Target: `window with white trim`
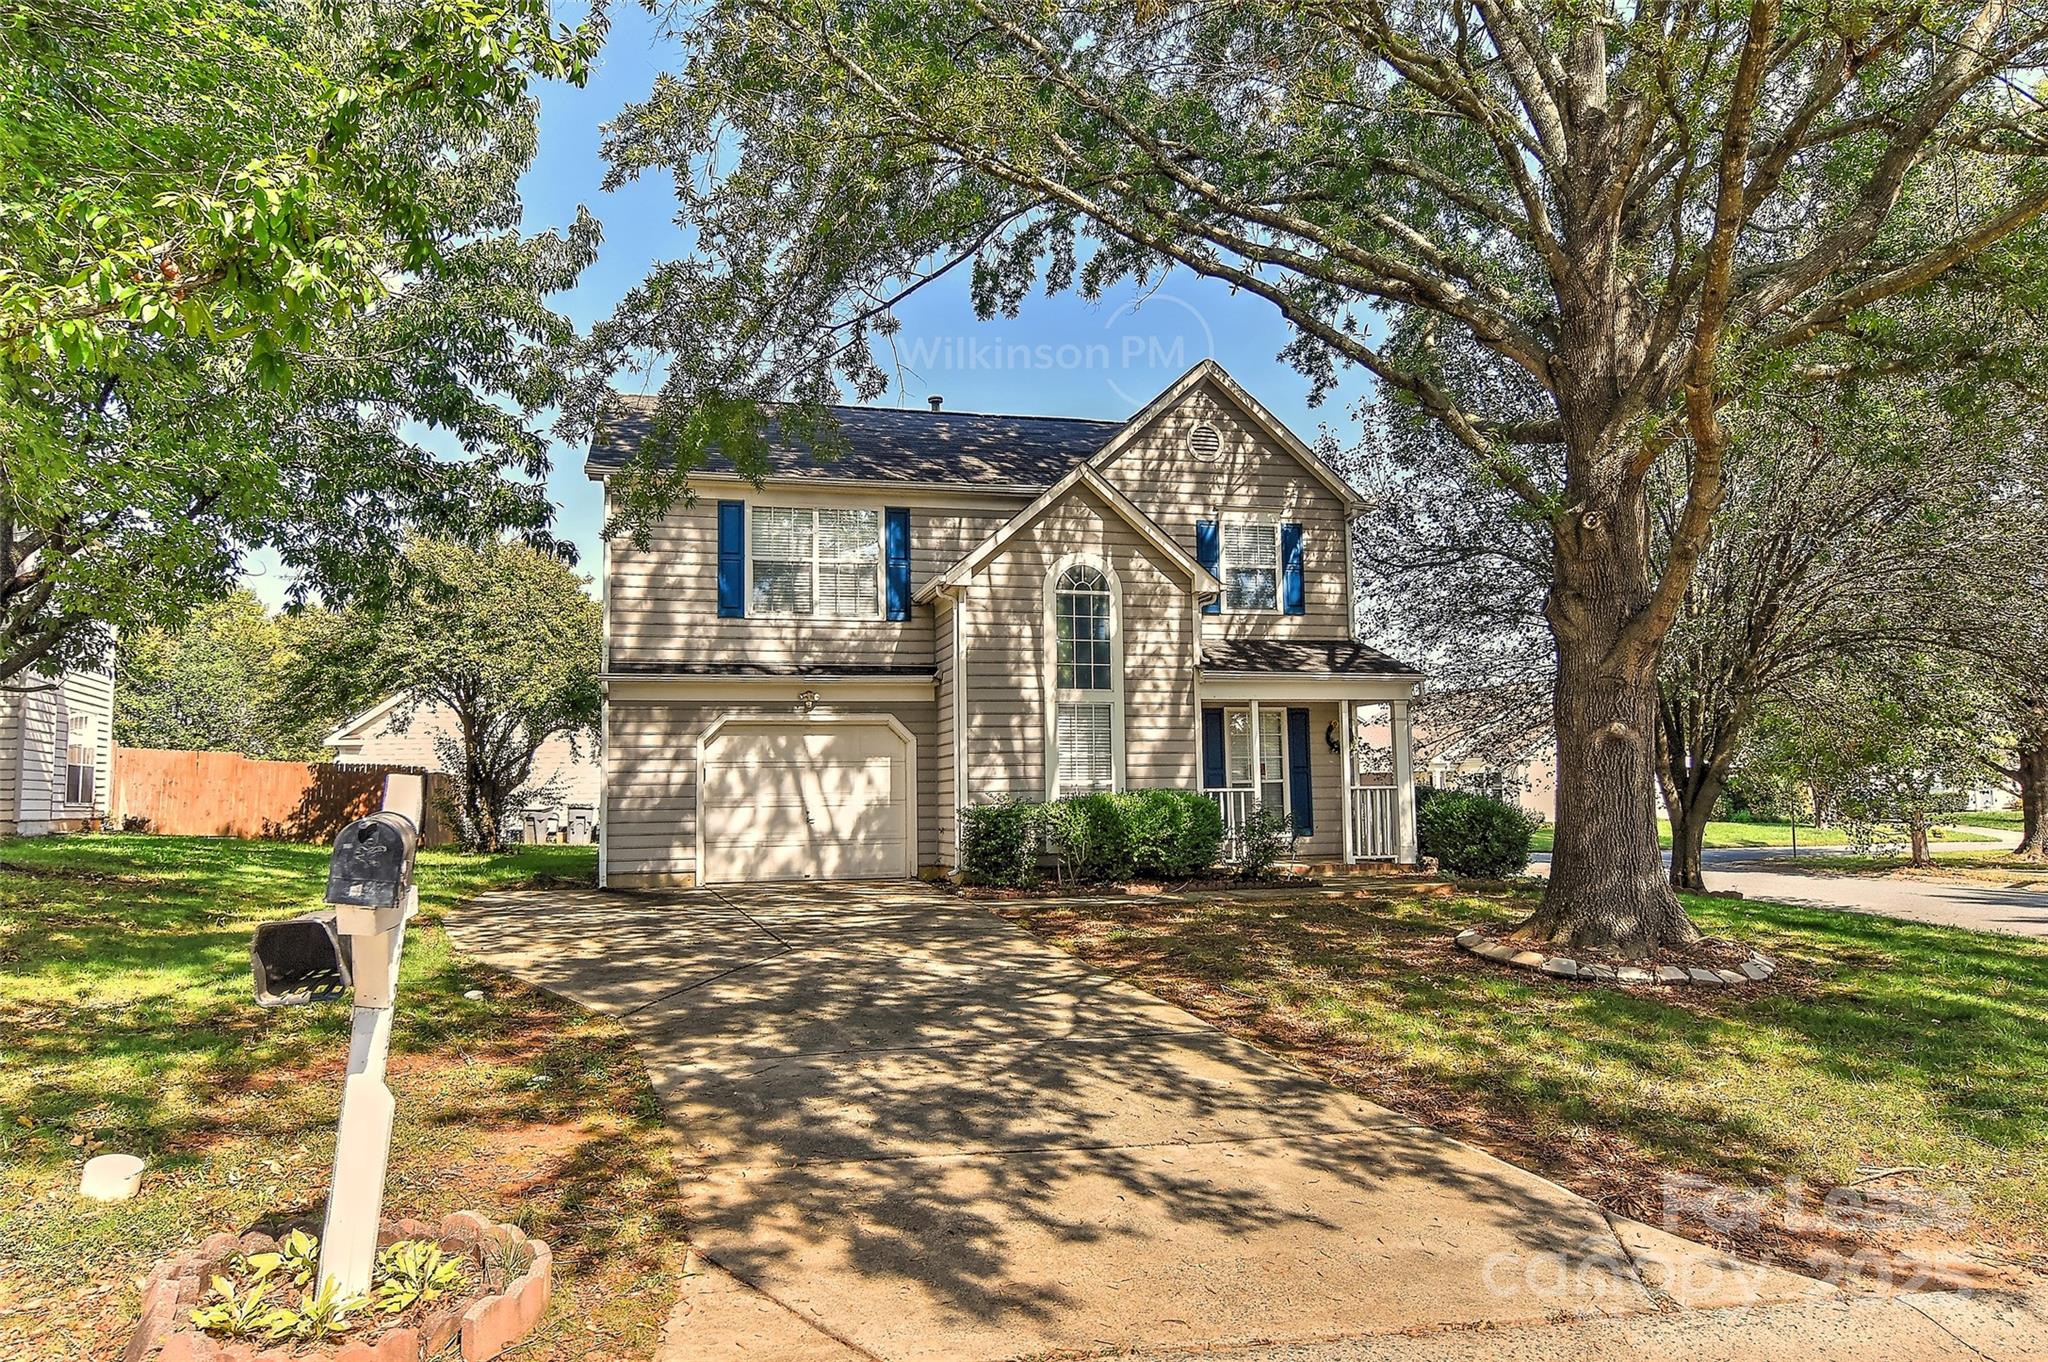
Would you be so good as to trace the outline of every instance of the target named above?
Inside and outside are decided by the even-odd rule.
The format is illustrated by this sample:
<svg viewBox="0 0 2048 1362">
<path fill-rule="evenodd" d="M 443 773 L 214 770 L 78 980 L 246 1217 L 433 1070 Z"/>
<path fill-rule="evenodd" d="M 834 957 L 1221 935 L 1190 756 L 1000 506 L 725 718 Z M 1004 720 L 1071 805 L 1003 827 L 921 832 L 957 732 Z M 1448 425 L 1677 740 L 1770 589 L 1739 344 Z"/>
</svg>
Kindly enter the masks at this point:
<svg viewBox="0 0 2048 1362">
<path fill-rule="evenodd" d="M 1226 521 L 1221 528 L 1219 575 L 1224 586 L 1223 597 L 1225 608 L 1236 611 L 1278 610 L 1280 571 L 1280 528 L 1277 522 Z"/>
<path fill-rule="evenodd" d="M 1259 712 L 1258 777 L 1254 779 L 1253 764 L 1252 720 L 1249 708 L 1233 708 L 1226 711 L 1225 732 L 1226 782 L 1230 788 L 1252 790 L 1257 803 L 1275 809 L 1286 808 L 1285 709 L 1262 707 Z"/>
<path fill-rule="evenodd" d="M 1054 639 L 1053 673 L 1055 710 L 1052 736 L 1055 756 L 1054 792 L 1058 797 L 1116 788 L 1116 674 L 1115 601 L 1110 579 L 1096 565 L 1076 564 L 1062 570 L 1054 584 L 1051 605 Z"/>
<path fill-rule="evenodd" d="M 66 754 L 66 786 L 65 803 L 78 806 L 93 804 L 95 793 L 96 764 L 91 715 L 84 713 L 74 713 L 69 715 Z"/>
<path fill-rule="evenodd" d="M 751 509 L 749 536 L 751 594 L 749 614 L 878 619 L 882 614 L 880 563 L 882 554 L 879 510 L 871 508 L 810 508 L 754 505 Z"/>
</svg>

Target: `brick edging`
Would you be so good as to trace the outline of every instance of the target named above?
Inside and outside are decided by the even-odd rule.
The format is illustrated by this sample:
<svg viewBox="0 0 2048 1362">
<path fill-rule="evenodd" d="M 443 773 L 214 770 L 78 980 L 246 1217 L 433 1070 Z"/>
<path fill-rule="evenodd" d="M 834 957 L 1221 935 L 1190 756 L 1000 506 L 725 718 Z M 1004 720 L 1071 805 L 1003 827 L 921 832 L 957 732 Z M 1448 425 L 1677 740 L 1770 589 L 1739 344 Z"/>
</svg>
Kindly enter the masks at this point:
<svg viewBox="0 0 2048 1362">
<path fill-rule="evenodd" d="M 380 1246 L 403 1239 L 430 1239 L 451 1252 L 471 1252 L 481 1245 L 500 1251 L 525 1250 L 526 1266 L 502 1291 L 479 1298 L 458 1311 L 451 1308 L 429 1313 L 415 1325 L 387 1331 L 372 1342 L 344 1338 L 328 1348 L 268 1347 L 210 1336 L 188 1324 L 213 1272 L 230 1257 L 274 1250 L 278 1241 L 262 1233 L 212 1235 L 195 1248 L 160 1261 L 144 1281 L 139 1321 L 126 1350 L 124 1362 L 140 1362 L 154 1354 L 157 1362 L 284 1362 L 289 1359 L 328 1358 L 335 1362 L 419 1362 L 458 1341 L 463 1362 L 487 1362 L 529 1334 L 552 1297 L 552 1256 L 549 1247 L 513 1226 L 495 1223 L 473 1212 L 457 1211 L 435 1222 L 407 1218 L 383 1221 L 379 1233 Z"/>
<path fill-rule="evenodd" d="M 1777 972 L 1776 962 L 1756 951 L 1736 970 L 1696 967 L 1583 964 L 1568 956 L 1547 953 L 1501 940 L 1470 928 L 1456 936 L 1458 948 L 1495 962 L 1563 978 L 1589 982 L 1640 985 L 1734 986 L 1764 981 Z"/>
</svg>

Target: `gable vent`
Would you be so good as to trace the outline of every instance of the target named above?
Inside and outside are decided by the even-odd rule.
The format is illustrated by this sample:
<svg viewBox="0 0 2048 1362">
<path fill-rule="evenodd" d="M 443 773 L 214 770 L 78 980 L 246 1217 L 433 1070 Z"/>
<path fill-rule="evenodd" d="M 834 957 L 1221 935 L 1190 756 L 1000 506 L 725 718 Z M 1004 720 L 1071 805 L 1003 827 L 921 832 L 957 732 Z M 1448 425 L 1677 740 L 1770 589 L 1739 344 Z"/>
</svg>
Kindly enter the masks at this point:
<svg viewBox="0 0 2048 1362">
<path fill-rule="evenodd" d="M 1222 436 L 1215 426 L 1206 421 L 1195 426 L 1188 434 L 1188 448 L 1195 457 L 1205 460 L 1213 460 L 1219 455 L 1222 445 Z"/>
</svg>

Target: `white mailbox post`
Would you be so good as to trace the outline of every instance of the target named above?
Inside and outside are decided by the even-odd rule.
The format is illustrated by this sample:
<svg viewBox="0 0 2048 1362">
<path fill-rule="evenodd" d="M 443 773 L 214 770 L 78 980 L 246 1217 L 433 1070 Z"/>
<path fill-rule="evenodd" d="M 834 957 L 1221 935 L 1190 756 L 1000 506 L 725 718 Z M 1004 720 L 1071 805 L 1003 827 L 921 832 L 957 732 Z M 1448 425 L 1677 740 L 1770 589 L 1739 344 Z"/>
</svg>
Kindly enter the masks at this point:
<svg viewBox="0 0 2048 1362">
<path fill-rule="evenodd" d="M 258 1001 L 268 1006 L 304 1004 L 352 994 L 353 1020 L 332 1177 L 321 1242 L 318 1284 L 345 1299 L 368 1291 L 375 1257 L 395 1105 L 385 1074 L 406 922 L 418 911 L 413 868 L 424 795 L 420 776 L 388 776 L 383 811 L 350 824 L 336 837 L 326 897 L 331 911 L 260 927 L 252 951 Z"/>
</svg>

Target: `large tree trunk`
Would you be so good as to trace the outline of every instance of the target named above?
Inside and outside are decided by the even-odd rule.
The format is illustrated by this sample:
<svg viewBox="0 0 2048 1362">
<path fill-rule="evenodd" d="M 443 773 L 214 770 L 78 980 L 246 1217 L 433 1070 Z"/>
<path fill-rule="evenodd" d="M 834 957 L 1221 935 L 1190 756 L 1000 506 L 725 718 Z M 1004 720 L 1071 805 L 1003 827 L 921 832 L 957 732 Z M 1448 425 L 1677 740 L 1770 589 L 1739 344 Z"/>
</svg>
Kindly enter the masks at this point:
<svg viewBox="0 0 2048 1362">
<path fill-rule="evenodd" d="M 1689 944 L 1701 935 L 1686 915 L 1666 877 L 1658 836 L 1656 740 L 1659 696 L 1654 658 L 1619 667 L 1614 660 L 1615 644 L 1650 594 L 1650 562 L 1643 501 L 1639 490 L 1581 518 L 1585 528 L 1558 540 L 1554 580 L 1546 607 L 1559 660 L 1553 710 L 1557 744 L 1557 818 L 1549 883 L 1543 904 L 1517 934 L 1563 948 L 1641 958 L 1661 946 Z"/>
<path fill-rule="evenodd" d="M 2034 734 L 2024 741 L 2018 753 L 2018 780 L 2022 814 L 2022 838 L 2015 854 L 2028 859 L 2048 861 L 2048 734 Z"/>
</svg>

